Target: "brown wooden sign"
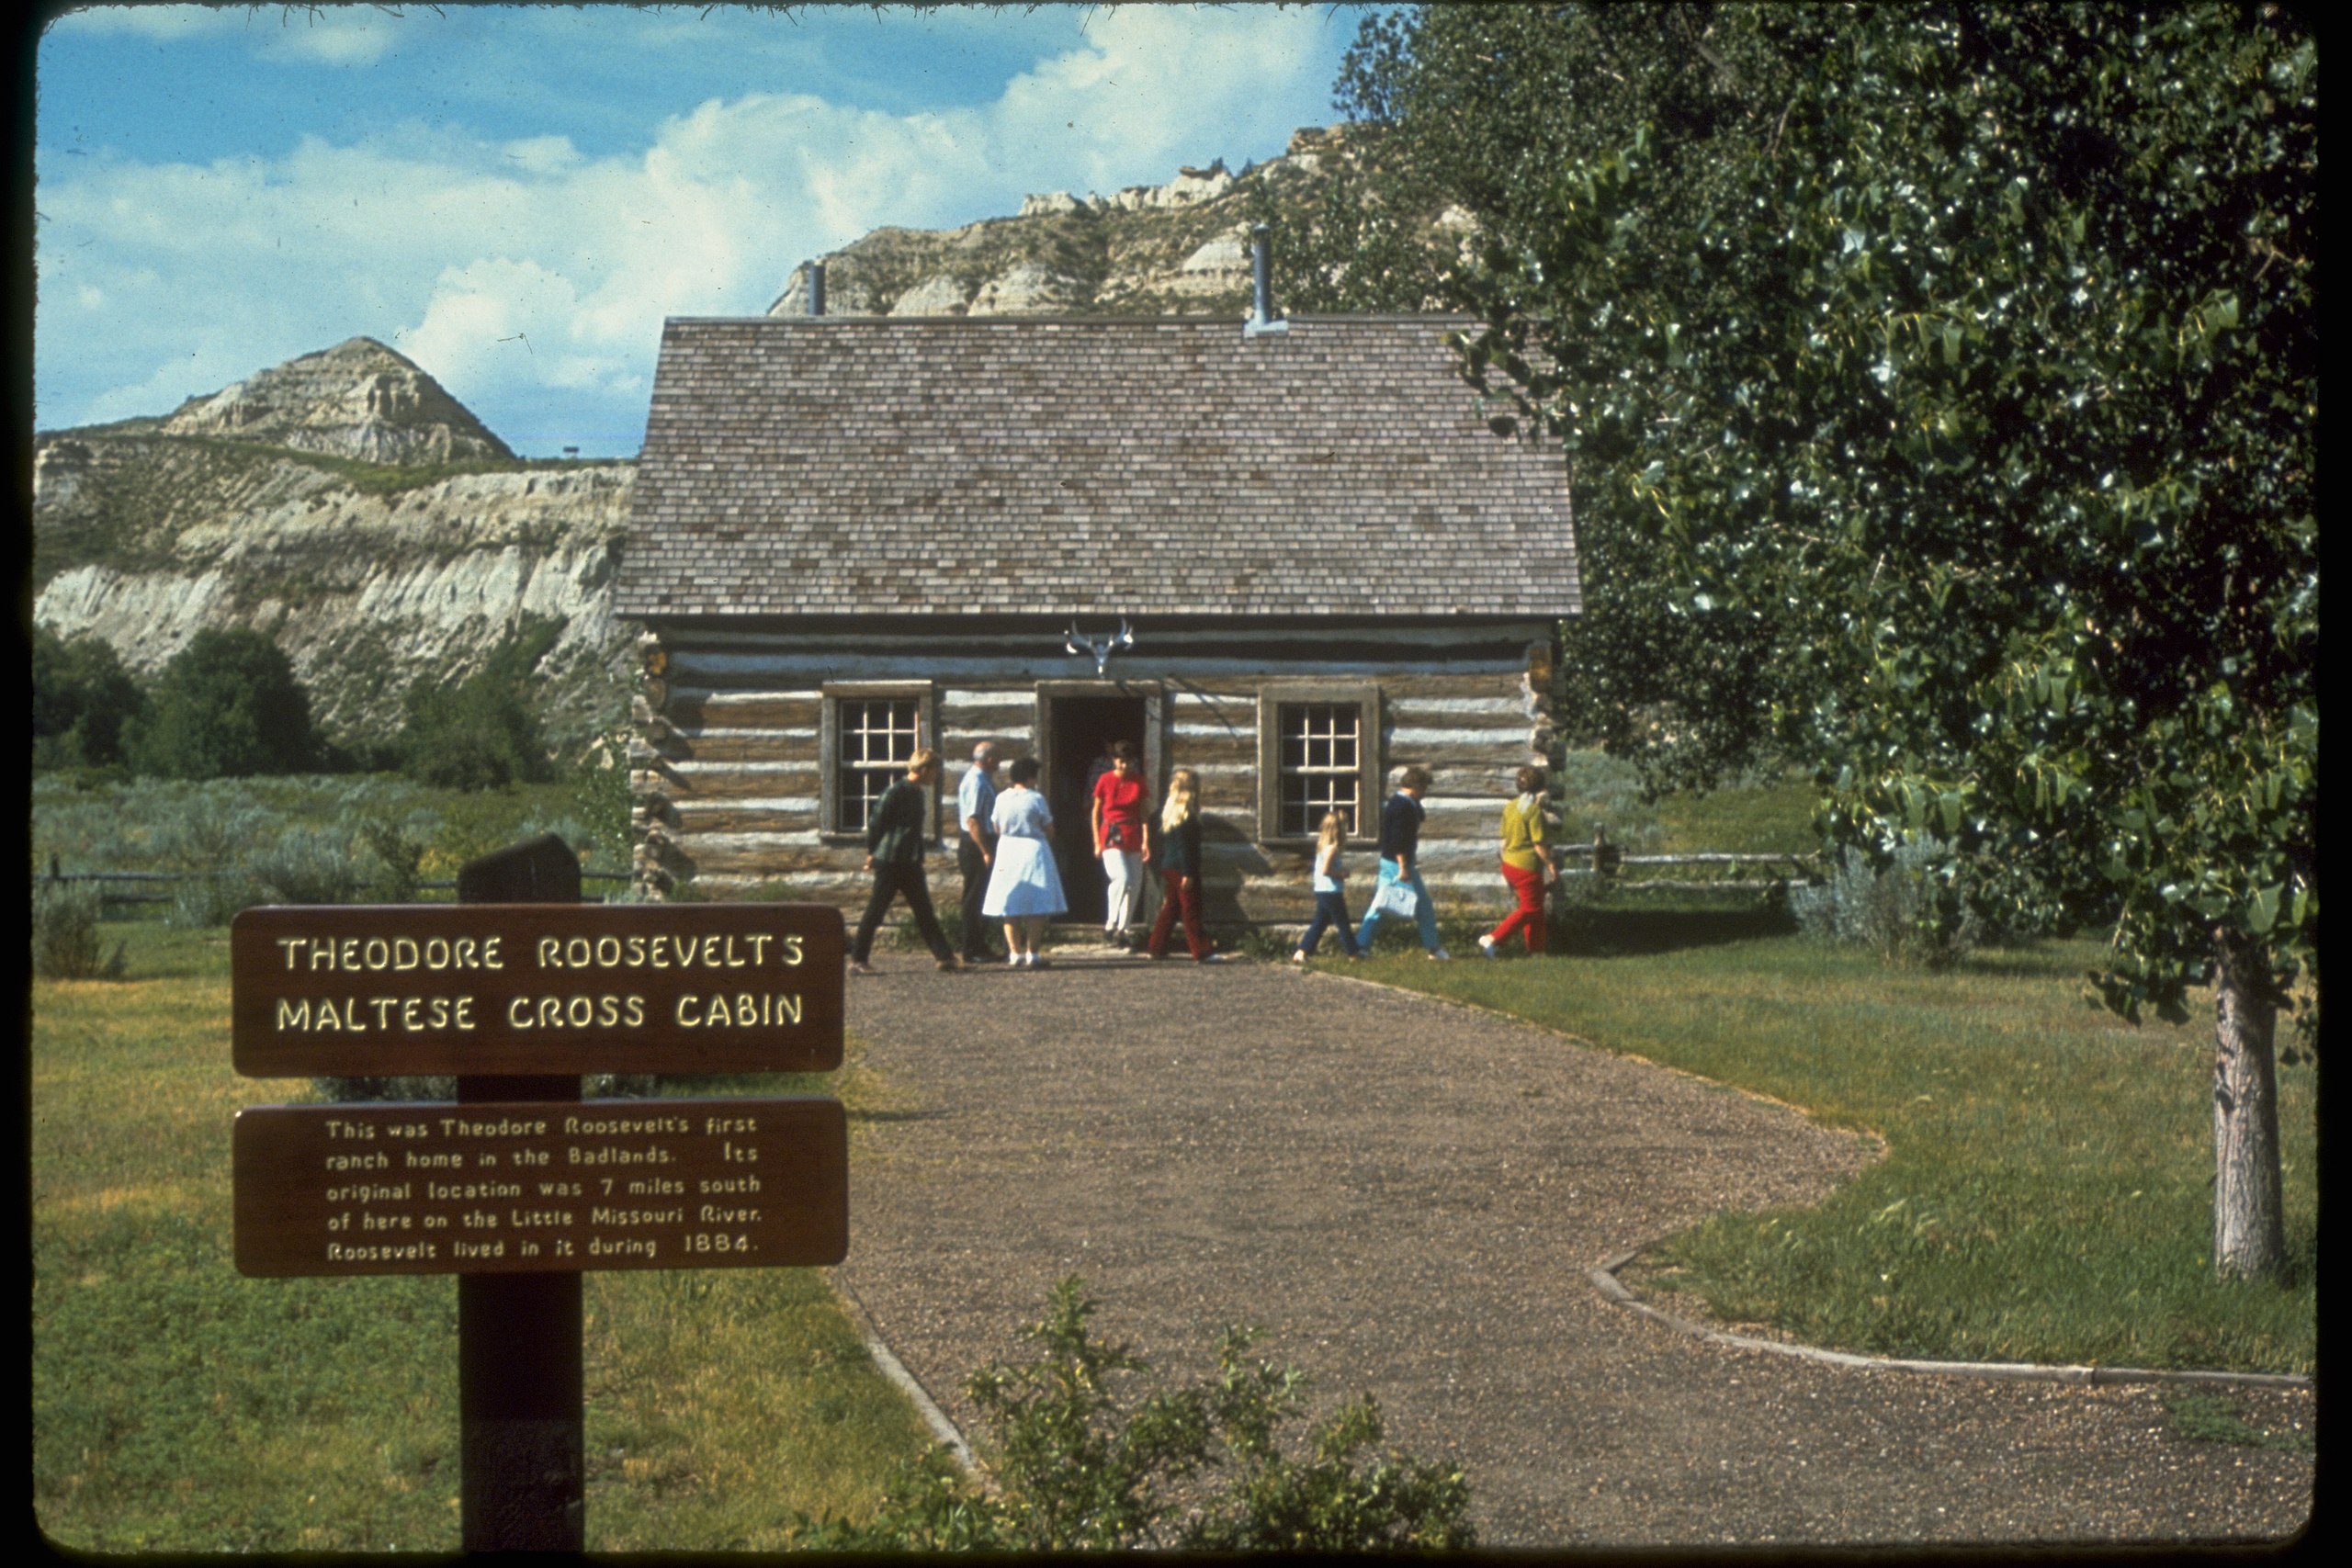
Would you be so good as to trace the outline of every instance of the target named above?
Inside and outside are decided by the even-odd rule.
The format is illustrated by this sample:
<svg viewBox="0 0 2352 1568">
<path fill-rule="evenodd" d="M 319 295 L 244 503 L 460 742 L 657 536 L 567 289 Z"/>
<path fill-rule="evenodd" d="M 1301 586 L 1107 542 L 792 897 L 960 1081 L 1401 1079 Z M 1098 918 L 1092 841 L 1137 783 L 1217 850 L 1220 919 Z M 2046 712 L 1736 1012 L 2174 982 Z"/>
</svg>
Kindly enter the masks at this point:
<svg viewBox="0 0 2352 1568">
<path fill-rule="evenodd" d="M 243 1076 L 554 1075 L 602 1072 L 711 1073 L 831 1070 L 841 1064 L 844 938 L 842 914 L 830 905 L 648 905 L 471 904 L 254 908 L 232 922 L 232 1063 Z"/>
<path fill-rule="evenodd" d="M 846 1115 L 835 1100 L 807 1098 L 252 1107 L 234 1121 L 234 1257 L 239 1272 L 258 1276 L 561 1272 L 609 1269 L 832 1265 L 847 1249 Z"/>
</svg>

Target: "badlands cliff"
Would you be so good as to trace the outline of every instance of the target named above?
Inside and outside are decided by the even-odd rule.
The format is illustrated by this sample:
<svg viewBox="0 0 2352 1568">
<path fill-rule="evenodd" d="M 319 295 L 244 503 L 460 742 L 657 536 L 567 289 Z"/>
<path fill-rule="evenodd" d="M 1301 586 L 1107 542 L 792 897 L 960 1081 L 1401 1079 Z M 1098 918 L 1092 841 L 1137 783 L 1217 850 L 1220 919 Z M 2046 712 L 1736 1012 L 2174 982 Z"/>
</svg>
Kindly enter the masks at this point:
<svg viewBox="0 0 2352 1568">
<path fill-rule="evenodd" d="M 135 673 L 151 676 L 205 626 L 247 626 L 273 635 L 310 687 L 322 728 L 345 743 L 381 741 L 398 729 L 401 698 L 415 678 L 460 680 L 529 619 L 560 621 L 562 632 L 537 671 L 550 735 L 576 743 L 620 713 L 628 635 L 609 610 L 634 469 L 628 462 L 524 463 L 423 370 L 384 345 L 361 337 L 257 374 L 161 420 L 44 434 L 35 440 L 35 620 L 63 637 L 100 636 Z"/>
</svg>

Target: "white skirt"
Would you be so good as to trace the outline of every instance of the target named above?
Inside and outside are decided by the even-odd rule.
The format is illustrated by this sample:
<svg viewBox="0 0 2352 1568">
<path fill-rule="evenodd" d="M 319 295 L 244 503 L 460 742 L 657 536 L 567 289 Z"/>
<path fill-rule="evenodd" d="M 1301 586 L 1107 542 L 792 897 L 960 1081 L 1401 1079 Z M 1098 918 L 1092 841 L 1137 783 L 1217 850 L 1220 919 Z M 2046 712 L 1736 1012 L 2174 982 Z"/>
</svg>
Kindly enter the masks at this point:
<svg viewBox="0 0 2352 1568">
<path fill-rule="evenodd" d="M 1038 840 L 1008 836 L 1000 838 L 983 904 L 984 916 L 1003 919 L 1057 915 L 1065 912 L 1068 907 L 1051 847 Z"/>
</svg>

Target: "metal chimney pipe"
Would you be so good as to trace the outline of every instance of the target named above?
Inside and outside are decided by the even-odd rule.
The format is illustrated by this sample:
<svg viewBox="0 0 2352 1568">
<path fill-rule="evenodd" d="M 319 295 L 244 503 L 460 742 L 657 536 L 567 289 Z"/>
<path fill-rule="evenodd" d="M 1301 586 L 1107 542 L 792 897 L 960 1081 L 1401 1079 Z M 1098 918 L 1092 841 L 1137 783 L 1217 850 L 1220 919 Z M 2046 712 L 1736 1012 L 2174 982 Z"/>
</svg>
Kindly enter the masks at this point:
<svg viewBox="0 0 2352 1568">
<path fill-rule="evenodd" d="M 1286 331 L 1289 323 L 1273 318 L 1271 292 L 1271 244 L 1269 226 L 1261 222 L 1252 228 L 1253 304 L 1251 316 L 1244 324 L 1245 336 Z"/>
<path fill-rule="evenodd" d="M 1270 226 L 1261 222 L 1252 229 L 1253 300 L 1253 318 L 1261 324 L 1273 320 L 1271 299 Z"/>
<path fill-rule="evenodd" d="M 811 317 L 822 317 L 825 313 L 825 283 L 826 263 L 821 259 L 808 263 L 808 314 Z"/>
</svg>

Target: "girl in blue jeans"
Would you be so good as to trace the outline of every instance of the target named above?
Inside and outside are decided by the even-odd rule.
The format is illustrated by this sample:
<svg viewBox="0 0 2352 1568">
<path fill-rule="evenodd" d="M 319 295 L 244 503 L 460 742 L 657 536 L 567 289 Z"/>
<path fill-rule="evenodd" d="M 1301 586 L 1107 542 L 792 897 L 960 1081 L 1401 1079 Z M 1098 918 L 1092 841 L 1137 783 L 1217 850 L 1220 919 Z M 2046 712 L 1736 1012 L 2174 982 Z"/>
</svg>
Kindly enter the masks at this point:
<svg viewBox="0 0 2352 1568">
<path fill-rule="evenodd" d="M 1312 885 L 1317 899 L 1314 917 L 1291 961 L 1301 964 L 1313 956 L 1324 931 L 1336 926 L 1346 955 L 1352 960 L 1364 956 L 1354 934 L 1344 902 L 1344 870 L 1340 852 L 1345 838 L 1346 823 L 1340 813 L 1331 811 L 1323 818 L 1318 835 Z"/>
</svg>

